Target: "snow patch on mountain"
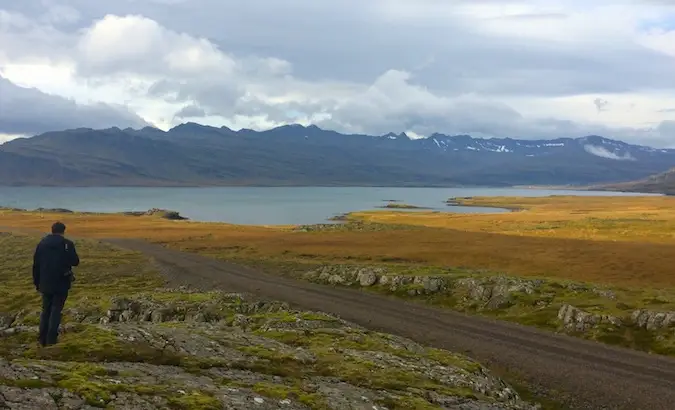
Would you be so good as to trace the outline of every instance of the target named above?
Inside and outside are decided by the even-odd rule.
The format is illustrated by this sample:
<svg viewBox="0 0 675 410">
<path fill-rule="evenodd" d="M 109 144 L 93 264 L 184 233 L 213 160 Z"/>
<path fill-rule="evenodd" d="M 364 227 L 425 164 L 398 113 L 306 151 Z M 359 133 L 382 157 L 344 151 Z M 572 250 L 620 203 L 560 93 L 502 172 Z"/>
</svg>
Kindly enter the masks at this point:
<svg viewBox="0 0 675 410">
<path fill-rule="evenodd" d="M 619 155 L 615 153 L 610 151 L 604 147 L 590 144 L 584 144 L 584 150 L 590 154 L 600 157 L 614 160 L 625 161 L 637 161 L 631 154 L 627 152 L 622 155 Z"/>
</svg>

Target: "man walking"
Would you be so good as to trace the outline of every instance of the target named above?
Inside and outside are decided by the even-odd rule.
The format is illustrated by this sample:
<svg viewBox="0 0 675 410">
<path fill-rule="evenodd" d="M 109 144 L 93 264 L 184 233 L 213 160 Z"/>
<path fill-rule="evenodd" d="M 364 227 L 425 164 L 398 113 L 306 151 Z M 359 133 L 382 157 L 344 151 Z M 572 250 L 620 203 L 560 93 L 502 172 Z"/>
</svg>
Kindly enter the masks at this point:
<svg viewBox="0 0 675 410">
<path fill-rule="evenodd" d="M 43 347 L 56 344 L 63 309 L 74 277 L 72 267 L 79 265 L 79 259 L 73 242 L 64 237 L 66 227 L 62 222 L 57 222 L 52 225 L 51 234 L 44 237 L 36 247 L 33 262 L 33 279 L 35 287 L 42 295 L 42 312 L 40 317 L 39 334 L 39 342 Z"/>
</svg>

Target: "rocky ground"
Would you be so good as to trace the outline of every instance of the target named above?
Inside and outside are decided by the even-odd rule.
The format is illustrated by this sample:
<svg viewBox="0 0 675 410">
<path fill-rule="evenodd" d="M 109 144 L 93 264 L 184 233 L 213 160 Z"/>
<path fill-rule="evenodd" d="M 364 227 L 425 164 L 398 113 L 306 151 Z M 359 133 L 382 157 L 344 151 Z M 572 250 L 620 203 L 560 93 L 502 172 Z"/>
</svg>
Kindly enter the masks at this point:
<svg viewBox="0 0 675 410">
<path fill-rule="evenodd" d="M 68 310 L 66 324 L 59 345 L 47 348 L 35 346 L 37 313 L 23 311 L 2 314 L 0 321 L 0 408 L 19 409 L 89 409 L 102 407 L 120 409 L 416 409 L 509 410 L 538 408 L 521 399 L 514 389 L 477 363 L 462 356 L 441 350 L 428 348 L 404 338 L 372 332 L 324 313 L 296 311 L 279 302 L 257 300 L 244 295 L 217 292 L 203 293 L 180 289 L 159 291 L 106 301 L 95 300 Z"/>
<path fill-rule="evenodd" d="M 485 272 L 469 274 L 465 272 L 430 270 L 417 274 L 405 270 L 353 265 L 327 265 L 302 273 L 303 280 L 339 286 L 364 288 L 414 299 L 425 299 L 432 303 L 467 312 L 475 312 L 584 337 L 668 355 L 675 355 L 675 310 L 668 309 L 670 301 L 644 295 L 642 300 L 636 298 L 638 292 L 619 291 L 580 283 L 563 283 L 540 279 L 531 279 L 491 275 Z"/>
</svg>

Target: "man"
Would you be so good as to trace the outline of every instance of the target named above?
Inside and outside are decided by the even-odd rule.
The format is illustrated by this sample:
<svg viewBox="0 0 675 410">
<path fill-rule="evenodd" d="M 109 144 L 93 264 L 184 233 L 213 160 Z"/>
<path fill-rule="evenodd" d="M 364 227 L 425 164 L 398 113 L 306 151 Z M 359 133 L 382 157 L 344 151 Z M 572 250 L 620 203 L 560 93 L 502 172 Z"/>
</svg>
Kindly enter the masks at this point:
<svg viewBox="0 0 675 410">
<path fill-rule="evenodd" d="M 73 242 L 64 237 L 66 227 L 62 222 L 57 222 L 52 225 L 51 234 L 44 237 L 36 247 L 33 263 L 33 279 L 36 290 L 42 293 L 42 312 L 40 317 L 39 336 L 39 342 L 43 347 L 56 344 L 63 309 L 74 277 L 71 268 L 79 265 L 79 259 Z"/>
</svg>

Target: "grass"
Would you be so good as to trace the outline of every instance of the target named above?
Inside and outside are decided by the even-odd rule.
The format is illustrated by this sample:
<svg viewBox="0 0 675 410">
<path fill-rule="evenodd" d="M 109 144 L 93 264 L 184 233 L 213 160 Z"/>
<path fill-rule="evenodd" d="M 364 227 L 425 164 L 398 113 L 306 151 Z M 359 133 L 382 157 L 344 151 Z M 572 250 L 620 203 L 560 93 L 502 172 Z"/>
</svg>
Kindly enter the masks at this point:
<svg viewBox="0 0 675 410">
<path fill-rule="evenodd" d="M 662 311 L 675 309 L 675 275 L 671 275 L 675 259 L 675 197 L 578 197 L 556 196 L 539 198 L 465 198 L 455 200 L 463 205 L 508 208 L 515 212 L 495 214 L 468 214 L 425 212 L 370 211 L 351 214 L 344 225 L 301 230 L 290 226 L 245 226 L 178 221 L 142 216 L 71 214 L 41 214 L 6 210 L 0 212 L 0 226 L 43 230 L 58 218 L 69 226 L 68 234 L 92 238 L 119 237 L 140 238 L 185 251 L 251 264 L 293 276 L 323 264 L 383 265 L 400 274 L 433 275 L 443 268 L 449 275 L 482 277 L 497 274 L 546 279 L 555 300 L 546 309 L 534 309 L 531 295 L 516 295 L 516 304 L 498 311 L 486 311 L 463 303 L 460 297 L 444 294 L 415 297 L 417 301 L 483 314 L 556 331 L 555 314 L 561 303 L 568 303 L 594 313 L 622 315 L 640 307 Z M 85 264 L 78 272 L 78 284 L 68 302 L 95 310 L 104 309 L 111 294 L 151 293 L 163 283 L 138 254 L 107 247 L 91 241 L 77 242 Z M 392 348 L 381 337 L 367 336 L 352 340 L 319 333 L 268 332 L 264 336 L 322 354 L 315 370 L 374 388 L 396 388 L 407 384 L 422 389 L 436 389 L 423 379 L 410 380 L 410 375 L 377 370 L 369 360 L 347 360 L 331 352 L 363 346 L 385 352 Z M 0 296 L 0 312 L 38 306 L 38 298 L 30 285 L 30 258 L 36 239 L 2 235 L 0 241 L 3 247 Z M 62 350 L 26 351 L 23 357 L 31 359 L 53 358 L 83 360 L 90 353 L 104 361 L 108 354 L 117 359 L 134 360 L 133 356 L 118 356 L 127 350 L 89 327 L 65 337 Z M 297 382 L 297 375 L 306 370 L 287 357 L 259 348 L 248 352 L 260 357 L 255 369 L 281 374 L 293 382 L 260 384 L 255 389 L 275 397 L 302 397 L 309 403 L 320 398 Z M 672 332 L 649 332 L 628 327 L 620 331 L 598 328 L 584 337 L 664 354 L 675 355 Z M 587 292 L 571 291 L 565 286 L 572 281 L 610 287 L 618 295 L 615 301 Z M 209 408 L 209 395 L 199 392 L 172 399 L 174 408 Z M 138 356 L 199 369 L 201 364 L 187 363 L 180 357 L 164 357 L 147 350 Z M 388 405 L 392 408 L 425 408 L 417 397 L 408 397 Z M 434 360 L 455 363 L 458 358 L 446 352 L 426 353 Z M 279 313 L 252 319 L 290 321 L 295 319 Z M 14 349 L 5 343 L 0 343 L 0 354 L 10 355 Z M 94 349 L 89 341 L 103 340 L 101 351 Z M 158 294 L 152 297 L 171 301 L 176 295 Z M 399 297 L 410 298 L 405 287 L 396 292 Z M 319 320 L 320 315 L 307 313 L 304 320 Z M 12 343 L 29 343 L 17 334 Z M 197 301 L 209 295 L 189 295 Z"/>
<path fill-rule="evenodd" d="M 454 200 L 465 205 L 503 207 L 518 210 L 510 213 L 490 214 L 471 214 L 381 211 L 359 212 L 349 216 L 347 223 L 333 227 L 299 230 L 294 227 L 242 226 L 114 215 L 63 214 L 58 216 L 68 225 L 70 233 L 90 237 L 133 237 L 142 238 L 181 250 L 257 266 L 272 271 L 295 276 L 322 264 L 385 265 L 391 270 L 414 275 L 436 274 L 439 269 L 448 269 L 453 275 L 478 276 L 502 274 L 518 277 L 542 278 L 555 283 L 577 282 L 612 287 L 620 303 L 586 293 L 580 294 L 559 289 L 550 289 L 556 296 L 555 304 L 545 310 L 528 308 L 528 296 L 522 294 L 516 305 L 498 314 L 501 318 L 539 327 L 553 328 L 552 317 L 561 303 L 568 303 L 589 311 L 606 314 L 624 314 L 634 309 L 675 310 L 675 275 L 671 274 L 675 261 L 675 197 L 588 197 L 554 196 L 534 198 L 463 198 Z M 34 213 L 7 211 L 0 214 L 0 225 L 22 228 L 43 228 L 51 223 Z M 600 340 L 644 347 L 651 346 L 646 336 L 636 333 L 622 336 L 603 334 L 594 335 Z M 458 309 L 456 298 L 445 295 L 427 298 L 426 302 Z M 36 295 L 12 290 L 13 298 L 3 298 L 10 303 L 21 304 Z M 26 254 L 16 250 L 16 263 L 26 263 Z M 407 288 L 401 288 L 396 295 L 407 298 Z M 673 346 L 662 343 L 661 351 L 671 351 Z M 130 282 L 125 286 L 132 288 L 145 285 Z"/>
<path fill-rule="evenodd" d="M 130 295 L 146 290 L 152 290 L 163 285 L 164 281 L 159 275 L 153 274 L 146 260 L 141 254 L 112 247 L 93 241 L 79 241 L 77 245 L 80 256 L 87 261 L 76 271 L 76 284 L 69 296 L 68 305 L 85 305 L 91 308 L 105 308 L 110 297 Z M 0 233 L 0 246 L 3 250 L 0 274 L 0 312 L 16 311 L 24 308 L 40 309 L 40 297 L 32 285 L 32 258 L 35 247 L 39 238 Z"/>
<path fill-rule="evenodd" d="M 548 197 L 485 197 L 457 198 L 452 201 L 466 206 L 494 207 L 511 209 L 516 212 L 500 214 L 471 214 L 416 212 L 417 213 L 366 212 L 353 213 L 352 217 L 380 223 L 392 222 L 476 232 L 498 233 L 519 236 L 609 241 L 660 243 L 675 243 L 675 198 L 662 196 L 607 197 L 555 196 Z"/>
<path fill-rule="evenodd" d="M 39 379 L 0 379 L 0 385 L 31 389 L 46 388 L 65 389 L 83 398 L 89 406 L 100 408 L 107 407 L 116 394 L 127 393 L 163 398 L 171 409 L 206 410 L 221 408 L 220 400 L 210 391 L 184 386 L 118 381 L 124 375 L 105 366 L 111 363 L 142 363 L 148 365 L 176 366 L 189 373 L 200 375 L 212 368 L 221 367 L 251 371 L 280 378 L 273 381 L 248 384 L 235 381 L 223 381 L 224 385 L 247 388 L 269 399 L 290 399 L 316 409 L 327 409 L 326 398 L 306 380 L 315 376 L 337 379 L 365 388 L 391 391 L 395 395 L 386 402 L 390 409 L 435 408 L 422 398 L 424 391 L 435 391 L 440 394 L 475 398 L 473 390 L 461 387 L 451 388 L 427 377 L 416 368 L 397 369 L 378 362 L 383 353 L 409 360 L 427 360 L 433 363 L 457 368 L 459 372 L 482 373 L 481 365 L 462 356 L 441 350 L 421 347 L 414 351 L 399 345 L 392 336 L 359 330 L 334 330 L 339 319 L 317 312 L 293 312 L 285 311 L 249 314 L 248 318 L 253 334 L 244 338 L 242 346 L 230 346 L 255 359 L 232 363 L 189 355 L 140 340 L 121 337 L 114 329 L 90 323 L 75 323 L 72 311 L 89 312 L 92 317 L 102 316 L 109 306 L 111 297 L 167 303 L 185 307 L 207 302 L 218 302 L 216 293 L 185 293 L 162 290 L 163 280 L 142 255 L 118 249 L 95 241 L 78 239 L 76 243 L 83 262 L 76 272 L 78 279 L 66 306 L 72 312 L 63 320 L 68 329 L 55 346 L 40 348 L 35 344 L 36 332 L 26 331 L 0 338 L 0 357 L 44 372 Z M 0 314 L 22 312 L 22 324 L 34 324 L 40 305 L 38 296 L 32 287 L 30 273 L 31 255 L 38 237 L 1 234 L 0 245 L 7 251 L 0 254 L 0 280 L 3 284 L 0 295 Z M 270 330 L 269 323 L 294 324 L 300 321 L 325 322 L 326 329 L 300 330 Z M 253 336 L 284 344 L 286 350 L 255 344 Z M 304 348 L 315 358 L 309 361 L 294 357 L 297 348 Z M 176 332 L 180 331 L 182 323 L 163 323 L 156 326 L 175 327 Z M 232 317 L 236 308 L 218 313 L 224 317 Z M 34 323 L 27 323 L 26 318 L 32 318 Z"/>
<path fill-rule="evenodd" d="M 339 228 L 304 232 L 288 227 L 243 226 L 166 220 L 157 218 L 110 215 L 63 214 L 57 216 L 68 225 L 70 234 L 92 237 L 132 237 L 145 239 L 183 250 L 226 259 L 261 260 L 275 263 L 296 262 L 359 263 L 369 264 L 388 263 L 462 267 L 500 272 L 520 276 L 546 277 L 618 286 L 658 288 L 675 286 L 675 276 L 671 273 L 675 260 L 672 246 L 675 242 L 675 197 L 548 197 L 544 198 L 475 198 L 462 200 L 465 204 L 521 207 L 524 211 L 502 214 L 457 214 L 447 213 L 376 211 L 353 214 L 352 218 L 383 224 L 397 223 L 394 229 L 368 229 L 369 223 L 361 224 L 359 229 Z M 43 229 L 51 223 L 38 214 L 8 211 L 0 214 L 0 225 L 21 228 Z"/>
</svg>

